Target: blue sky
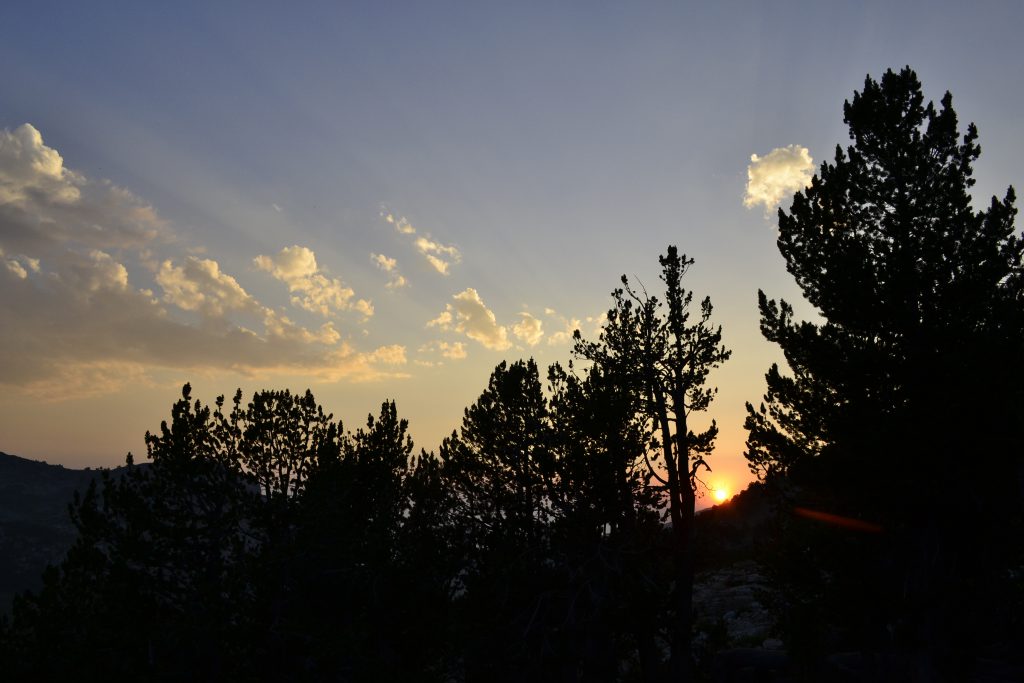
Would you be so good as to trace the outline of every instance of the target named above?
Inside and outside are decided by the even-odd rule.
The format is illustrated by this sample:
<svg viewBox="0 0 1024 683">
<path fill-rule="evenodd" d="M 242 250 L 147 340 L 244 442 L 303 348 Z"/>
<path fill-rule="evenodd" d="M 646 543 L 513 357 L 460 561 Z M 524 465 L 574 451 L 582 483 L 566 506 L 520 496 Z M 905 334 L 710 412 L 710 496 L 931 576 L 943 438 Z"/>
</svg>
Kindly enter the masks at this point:
<svg viewBox="0 0 1024 683">
<path fill-rule="evenodd" d="M 779 162 L 762 172 L 806 172 L 799 148 L 818 164 L 847 140 L 841 105 L 870 75 L 911 64 L 933 100 L 949 89 L 962 122 L 978 123 L 983 154 L 976 171 L 980 199 L 1021 184 L 1024 51 L 1018 47 L 1024 7 L 1014 2 L 944 3 L 382 3 L 34 3 L 6 4 L 0 32 L 0 123 L 9 159 L 0 154 L 0 244 L 10 283 L 1 290 L 0 450 L 75 466 L 118 464 L 165 416 L 185 379 L 207 400 L 241 387 L 310 387 L 325 406 L 353 428 L 385 398 L 395 398 L 419 445 L 431 450 L 459 421 L 498 361 L 533 355 L 543 364 L 570 358 L 564 333 L 577 324 L 592 333 L 622 272 L 655 284 L 658 256 L 670 242 L 697 260 L 686 284 L 700 296 L 710 295 L 734 358 L 712 379 L 722 390 L 711 412 L 723 430 L 713 479 L 734 488 L 744 483 L 742 402 L 760 400 L 765 369 L 779 354 L 758 336 L 755 291 L 799 300 L 775 247 L 770 203 L 744 206 L 751 155 Z M 49 149 L 62 163 L 43 178 L 39 159 L 54 161 Z"/>
</svg>

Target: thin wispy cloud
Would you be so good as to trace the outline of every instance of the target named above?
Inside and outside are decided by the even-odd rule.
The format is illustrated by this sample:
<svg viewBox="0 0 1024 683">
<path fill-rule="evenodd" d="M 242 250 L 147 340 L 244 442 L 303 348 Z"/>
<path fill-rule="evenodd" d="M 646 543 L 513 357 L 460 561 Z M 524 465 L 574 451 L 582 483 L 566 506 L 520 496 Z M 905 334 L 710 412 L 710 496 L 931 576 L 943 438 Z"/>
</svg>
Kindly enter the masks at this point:
<svg viewBox="0 0 1024 683">
<path fill-rule="evenodd" d="M 392 214 L 388 213 L 383 215 L 386 222 L 393 225 L 398 232 L 402 234 L 415 234 L 416 230 L 409 222 L 406 218 L 402 217 L 397 218 Z"/>
<path fill-rule="evenodd" d="M 458 248 L 453 245 L 444 244 L 435 240 L 427 233 L 419 232 L 405 217 L 395 217 L 392 213 L 382 212 L 381 214 L 385 221 L 393 226 L 398 233 L 410 236 L 417 235 L 413 241 L 414 246 L 432 268 L 441 275 L 449 276 L 451 266 L 461 262 L 462 255 Z"/>
<path fill-rule="evenodd" d="M 468 354 L 465 343 L 460 342 L 435 341 L 430 343 L 422 345 L 419 349 L 419 353 L 426 354 L 438 355 L 445 359 L 452 360 L 460 360 L 466 358 Z M 426 367 L 434 367 L 443 363 L 424 359 L 418 359 L 417 363 Z"/>
<path fill-rule="evenodd" d="M 398 270 L 397 260 L 386 256 L 382 254 L 371 254 L 371 259 L 378 268 L 386 273 L 390 276 L 388 282 L 385 286 L 389 289 L 399 289 L 405 287 L 408 283 L 406 279 Z"/>
<path fill-rule="evenodd" d="M 774 149 L 762 158 L 753 153 L 747 169 L 748 180 L 743 201 L 748 209 L 762 204 L 765 211 L 769 212 L 798 191 L 803 189 L 810 184 L 814 169 L 814 163 L 806 147 L 794 145 Z"/>
<path fill-rule="evenodd" d="M 585 335 L 599 335 L 603 325 L 607 319 L 607 313 L 602 313 L 582 318 L 568 317 L 547 306 L 543 312 L 552 321 L 557 330 L 546 337 L 549 346 L 569 345 L 576 330 L 580 330 Z"/>
</svg>

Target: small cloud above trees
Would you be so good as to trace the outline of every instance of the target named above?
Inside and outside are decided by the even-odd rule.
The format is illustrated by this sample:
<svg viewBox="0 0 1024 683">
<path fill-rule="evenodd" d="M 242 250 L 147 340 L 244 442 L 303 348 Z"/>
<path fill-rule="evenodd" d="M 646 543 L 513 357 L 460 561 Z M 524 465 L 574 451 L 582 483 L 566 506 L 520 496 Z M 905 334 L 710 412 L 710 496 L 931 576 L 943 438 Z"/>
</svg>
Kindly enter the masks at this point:
<svg viewBox="0 0 1024 683">
<path fill-rule="evenodd" d="M 799 145 L 789 145 L 774 149 L 763 157 L 753 153 L 747 169 L 748 180 L 744 198 L 744 206 L 751 208 L 761 204 L 765 211 L 769 212 L 794 193 L 808 186 L 813 175 L 814 163 L 807 148 Z"/>
</svg>

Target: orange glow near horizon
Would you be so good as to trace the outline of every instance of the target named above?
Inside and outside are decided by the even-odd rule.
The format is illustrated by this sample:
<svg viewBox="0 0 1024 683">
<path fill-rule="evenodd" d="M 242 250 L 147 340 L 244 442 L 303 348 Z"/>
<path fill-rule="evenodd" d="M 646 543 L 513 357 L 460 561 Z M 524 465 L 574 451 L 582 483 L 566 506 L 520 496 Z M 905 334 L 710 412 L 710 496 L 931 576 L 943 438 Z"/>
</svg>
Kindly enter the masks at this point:
<svg viewBox="0 0 1024 683">
<path fill-rule="evenodd" d="M 722 486 L 717 486 L 713 491 L 713 496 L 716 502 L 721 503 L 726 501 L 730 497 L 730 493 L 726 488 Z"/>
</svg>

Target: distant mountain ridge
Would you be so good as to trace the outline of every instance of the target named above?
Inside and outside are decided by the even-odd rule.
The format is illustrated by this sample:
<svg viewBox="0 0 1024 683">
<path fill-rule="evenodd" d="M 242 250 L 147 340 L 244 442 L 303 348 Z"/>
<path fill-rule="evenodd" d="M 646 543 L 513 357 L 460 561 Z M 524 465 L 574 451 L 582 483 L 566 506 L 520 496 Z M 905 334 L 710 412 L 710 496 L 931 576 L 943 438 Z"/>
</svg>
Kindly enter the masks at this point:
<svg viewBox="0 0 1024 683">
<path fill-rule="evenodd" d="M 77 533 L 67 510 L 76 490 L 84 493 L 91 481 L 101 475 L 102 469 L 71 469 L 0 452 L 0 614 L 9 613 L 13 596 L 21 591 L 38 589 L 41 585 L 41 575 L 47 565 L 59 562 L 74 542 Z"/>
</svg>

